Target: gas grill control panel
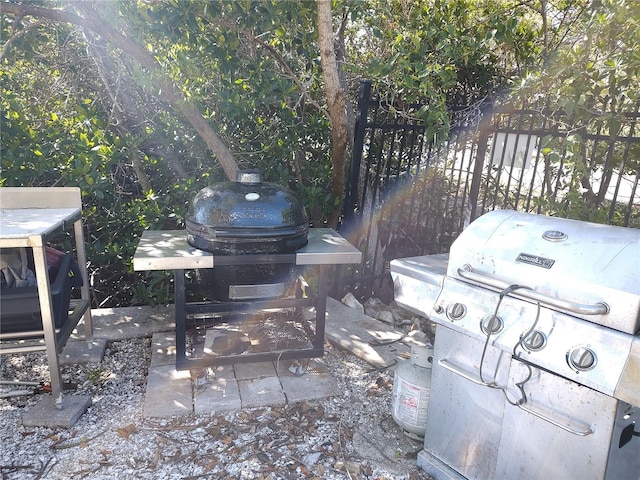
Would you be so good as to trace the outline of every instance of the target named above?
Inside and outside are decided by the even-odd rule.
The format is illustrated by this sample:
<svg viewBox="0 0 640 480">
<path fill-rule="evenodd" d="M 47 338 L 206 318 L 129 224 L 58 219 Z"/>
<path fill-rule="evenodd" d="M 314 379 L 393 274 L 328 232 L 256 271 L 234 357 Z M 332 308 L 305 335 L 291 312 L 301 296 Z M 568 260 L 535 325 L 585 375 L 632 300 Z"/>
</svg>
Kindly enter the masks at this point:
<svg viewBox="0 0 640 480">
<path fill-rule="evenodd" d="M 613 395 L 630 351 L 632 338 L 627 334 L 558 312 L 548 308 L 507 295 L 498 306 L 499 292 L 479 288 L 448 276 L 429 316 L 432 321 L 474 338 L 517 356 L 529 364 L 549 371 L 609 395 Z"/>
</svg>

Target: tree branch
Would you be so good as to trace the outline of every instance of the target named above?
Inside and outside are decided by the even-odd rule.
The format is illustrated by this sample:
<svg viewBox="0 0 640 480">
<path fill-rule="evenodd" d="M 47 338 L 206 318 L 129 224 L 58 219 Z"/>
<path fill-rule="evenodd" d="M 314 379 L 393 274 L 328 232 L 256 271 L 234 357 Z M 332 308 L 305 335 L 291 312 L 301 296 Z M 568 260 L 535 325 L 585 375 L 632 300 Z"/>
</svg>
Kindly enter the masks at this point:
<svg viewBox="0 0 640 480">
<path fill-rule="evenodd" d="M 311 105 L 315 106 L 318 110 L 328 117 L 329 117 L 329 112 L 309 96 L 306 88 L 293 71 L 278 51 L 274 49 L 271 45 L 254 36 L 252 39 L 258 44 L 267 50 L 269 53 L 284 70 L 298 87 L 302 97 L 307 99 Z"/>
<path fill-rule="evenodd" d="M 25 26 L 23 29 L 22 29 L 15 32 L 5 43 L 2 48 L 0 52 L 0 60 L 4 59 L 11 45 L 19 38 L 25 35 L 33 29 L 43 24 L 43 21 L 37 21 Z"/>
<path fill-rule="evenodd" d="M 229 179 L 233 180 L 238 167 L 233 155 L 204 118 L 196 106 L 182 96 L 176 87 L 164 73 L 162 67 L 153 56 L 134 41 L 114 29 L 96 13 L 89 18 L 81 17 L 71 12 L 46 8 L 30 4 L 18 4 L 2 2 L 0 6 L 0 14 L 10 14 L 46 18 L 65 23 L 75 24 L 93 31 L 113 45 L 132 57 L 148 70 L 159 91 L 160 98 L 182 114 L 204 140 L 208 148 L 217 158 Z"/>
<path fill-rule="evenodd" d="M 255 36 L 253 33 L 239 27 L 230 22 L 220 21 L 214 21 L 211 25 L 223 27 L 245 36 L 250 41 L 266 49 L 268 53 L 284 70 L 287 75 L 297 86 L 301 93 L 301 97 L 305 99 L 319 111 L 328 117 L 329 117 L 329 112 L 321 105 L 310 97 L 306 87 L 294 72 L 280 53 L 268 43 Z"/>
</svg>

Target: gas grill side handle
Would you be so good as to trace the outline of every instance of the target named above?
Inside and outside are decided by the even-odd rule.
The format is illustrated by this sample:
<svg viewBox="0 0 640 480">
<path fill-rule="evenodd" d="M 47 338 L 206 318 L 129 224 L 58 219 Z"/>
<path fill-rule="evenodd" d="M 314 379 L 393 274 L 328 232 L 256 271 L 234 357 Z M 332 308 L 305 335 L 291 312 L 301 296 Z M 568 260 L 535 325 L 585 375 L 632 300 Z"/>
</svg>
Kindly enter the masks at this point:
<svg viewBox="0 0 640 480">
<path fill-rule="evenodd" d="M 609 306 L 603 302 L 598 302 L 594 304 L 583 304 L 553 297 L 531 290 L 520 289 L 515 292 L 512 295 L 560 309 L 576 314 L 589 315 L 604 315 L 610 312 Z M 465 265 L 457 270 L 458 275 L 463 278 L 501 291 L 509 287 L 507 283 L 474 271 L 470 265 Z"/>
</svg>

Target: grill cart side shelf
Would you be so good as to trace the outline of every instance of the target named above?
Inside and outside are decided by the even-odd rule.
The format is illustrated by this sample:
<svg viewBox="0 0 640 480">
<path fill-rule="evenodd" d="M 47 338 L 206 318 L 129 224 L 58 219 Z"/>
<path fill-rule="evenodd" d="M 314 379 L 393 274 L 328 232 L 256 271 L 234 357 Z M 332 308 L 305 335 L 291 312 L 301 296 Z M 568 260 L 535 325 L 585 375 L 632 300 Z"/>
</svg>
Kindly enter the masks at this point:
<svg viewBox="0 0 640 480">
<path fill-rule="evenodd" d="M 211 253 L 197 249 L 188 244 L 185 230 L 158 231 L 144 231 L 133 259 L 134 271 L 162 270 L 174 270 L 176 338 L 176 368 L 180 370 L 195 369 L 218 365 L 320 357 L 324 354 L 324 338 L 328 273 L 331 265 L 360 263 L 362 256 L 360 252 L 332 229 L 310 229 L 307 245 L 294 253 L 280 254 L 238 255 L 217 256 Z M 234 354 L 217 354 L 200 358 L 189 358 L 186 351 L 188 320 L 190 315 L 217 314 L 221 316 L 263 311 L 267 309 L 303 308 L 315 306 L 315 333 L 312 338 L 311 346 L 276 351 Z M 213 269 L 217 266 L 228 265 L 277 264 L 287 263 L 300 266 L 313 265 L 318 267 L 318 290 L 307 298 L 283 298 L 235 302 L 211 302 L 204 303 L 186 302 L 185 270 L 194 269 Z"/>
<path fill-rule="evenodd" d="M 0 354 L 7 354 L 46 350 L 51 380 L 52 395 L 56 406 L 59 410 L 65 409 L 68 402 L 64 399 L 60 369 L 59 356 L 67 341 L 80 319 L 84 318 L 85 340 L 90 344 L 92 340 L 92 326 L 87 273 L 86 272 L 86 255 L 82 222 L 82 206 L 80 189 L 75 187 L 1 187 L 0 192 L 0 248 L 26 247 L 32 249 L 43 330 L 6 333 L 1 334 Z M 74 305 L 73 312 L 63 326 L 57 331 L 55 324 L 51 290 L 47 273 L 46 244 L 55 234 L 68 230 L 73 226 L 77 259 L 83 282 L 81 289 L 81 300 Z M 79 396 L 73 400 L 70 404 L 77 405 Z M 39 340 L 44 338 L 44 344 Z"/>
</svg>

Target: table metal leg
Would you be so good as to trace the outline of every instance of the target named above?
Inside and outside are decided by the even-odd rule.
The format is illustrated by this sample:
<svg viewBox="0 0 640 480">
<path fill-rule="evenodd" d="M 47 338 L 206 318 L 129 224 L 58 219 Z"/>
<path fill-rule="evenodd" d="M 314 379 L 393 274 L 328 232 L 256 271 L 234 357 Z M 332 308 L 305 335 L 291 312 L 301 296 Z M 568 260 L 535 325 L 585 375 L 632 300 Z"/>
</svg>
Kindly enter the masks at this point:
<svg viewBox="0 0 640 480">
<path fill-rule="evenodd" d="M 328 273 L 329 267 L 326 265 L 319 265 L 318 284 L 318 293 L 316 301 L 316 333 L 313 344 L 314 348 L 320 350 L 324 348 L 325 327 L 326 313 L 326 306 L 328 290 Z"/>
<path fill-rule="evenodd" d="M 186 357 L 186 302 L 185 279 L 185 271 L 181 269 L 174 270 L 175 310 L 176 336 L 176 358 L 178 363 Z"/>
<path fill-rule="evenodd" d="M 50 285 L 47 268 L 46 253 L 44 246 L 33 246 L 33 251 L 35 272 L 38 286 L 38 291 L 47 357 L 48 361 L 51 383 L 52 393 L 56 407 L 59 409 L 63 409 L 63 390 L 59 362 L 55 324 L 52 302 Z"/>
<path fill-rule="evenodd" d="M 89 281 L 87 273 L 87 264 L 86 249 L 85 245 L 82 220 L 81 219 L 74 222 L 74 228 L 77 257 L 78 262 L 83 282 L 81 289 L 81 297 L 84 301 L 88 302 L 88 306 L 83 315 L 85 340 L 88 342 L 89 348 L 91 348 L 93 336 L 91 306 L 89 286 Z"/>
</svg>

